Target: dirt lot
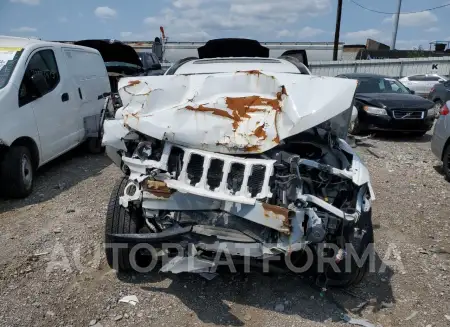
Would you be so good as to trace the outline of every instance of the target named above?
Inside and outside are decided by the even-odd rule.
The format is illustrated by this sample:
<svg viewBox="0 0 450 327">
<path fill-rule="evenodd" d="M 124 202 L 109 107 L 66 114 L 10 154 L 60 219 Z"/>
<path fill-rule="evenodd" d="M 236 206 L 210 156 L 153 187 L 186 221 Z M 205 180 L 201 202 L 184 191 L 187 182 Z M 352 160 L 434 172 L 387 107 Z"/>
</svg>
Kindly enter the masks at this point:
<svg viewBox="0 0 450 327">
<path fill-rule="evenodd" d="M 208 281 L 196 275 L 118 275 L 106 266 L 102 248 L 105 213 L 110 192 L 116 180 L 122 173 L 104 156 L 87 156 L 80 150 L 73 151 L 40 171 L 34 195 L 23 201 L 0 200 L 0 326 L 201 326 L 205 325 L 252 326 L 345 326 L 339 318 L 344 309 L 351 310 L 365 300 L 374 299 L 359 314 L 375 325 L 390 326 L 450 326 L 450 183 L 446 182 L 440 171 L 440 164 L 430 152 L 430 134 L 419 139 L 381 135 L 358 146 L 357 150 L 369 166 L 377 198 L 374 204 L 374 214 L 376 249 L 378 259 L 377 271 L 369 275 L 358 287 L 346 292 L 331 289 L 323 296 L 302 277 L 283 275 L 278 276 L 227 274 Z M 135 306 L 117 301 L 127 295 L 136 295 L 140 302 Z M 382 262 L 387 263 L 387 268 L 381 272 Z M 358 319 L 358 313 L 351 314 Z"/>
</svg>

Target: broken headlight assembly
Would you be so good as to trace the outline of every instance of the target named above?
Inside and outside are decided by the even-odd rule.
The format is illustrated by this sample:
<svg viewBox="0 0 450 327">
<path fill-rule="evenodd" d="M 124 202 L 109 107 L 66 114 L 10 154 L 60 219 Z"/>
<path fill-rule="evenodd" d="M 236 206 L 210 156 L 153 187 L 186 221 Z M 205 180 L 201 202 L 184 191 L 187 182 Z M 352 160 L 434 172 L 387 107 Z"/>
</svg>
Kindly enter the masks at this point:
<svg viewBox="0 0 450 327">
<path fill-rule="evenodd" d="M 152 154 L 152 142 L 148 141 L 141 141 L 137 146 L 134 151 L 132 157 L 133 158 L 138 158 L 142 161 L 147 160 L 149 160 Z"/>
</svg>

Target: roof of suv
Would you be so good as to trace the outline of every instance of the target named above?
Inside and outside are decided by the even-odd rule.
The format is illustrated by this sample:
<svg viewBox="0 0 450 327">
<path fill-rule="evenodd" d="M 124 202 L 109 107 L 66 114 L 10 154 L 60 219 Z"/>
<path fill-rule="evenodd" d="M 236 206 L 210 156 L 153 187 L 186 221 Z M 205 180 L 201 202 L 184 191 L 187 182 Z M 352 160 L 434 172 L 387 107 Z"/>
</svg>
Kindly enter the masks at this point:
<svg viewBox="0 0 450 327">
<path fill-rule="evenodd" d="M 226 58 L 219 58 L 197 59 L 188 61 L 183 64 L 175 71 L 175 75 L 192 74 L 220 73 L 242 71 L 249 71 L 253 70 L 280 73 L 300 73 L 299 69 L 292 63 L 287 60 L 275 58 L 243 57 L 228 57 Z M 310 72 L 303 64 L 299 64 L 304 66 L 306 71 Z"/>
</svg>

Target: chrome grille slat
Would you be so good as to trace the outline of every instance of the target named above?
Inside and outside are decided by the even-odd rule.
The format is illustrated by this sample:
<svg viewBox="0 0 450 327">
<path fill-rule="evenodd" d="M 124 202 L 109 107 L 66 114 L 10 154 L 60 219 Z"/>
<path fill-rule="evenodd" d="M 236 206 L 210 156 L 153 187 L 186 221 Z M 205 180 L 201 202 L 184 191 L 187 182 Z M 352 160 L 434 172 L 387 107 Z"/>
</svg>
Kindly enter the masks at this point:
<svg viewBox="0 0 450 327">
<path fill-rule="evenodd" d="M 423 119 L 425 115 L 424 111 L 403 110 L 402 110 L 392 110 L 394 120 L 395 119 Z"/>
</svg>

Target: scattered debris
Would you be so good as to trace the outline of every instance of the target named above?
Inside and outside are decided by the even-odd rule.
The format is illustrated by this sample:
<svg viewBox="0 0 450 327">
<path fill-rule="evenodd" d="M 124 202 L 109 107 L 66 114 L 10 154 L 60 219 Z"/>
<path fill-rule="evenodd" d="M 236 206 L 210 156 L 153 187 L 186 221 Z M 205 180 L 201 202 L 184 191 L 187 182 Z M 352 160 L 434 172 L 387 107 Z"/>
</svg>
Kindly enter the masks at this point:
<svg viewBox="0 0 450 327">
<path fill-rule="evenodd" d="M 384 157 L 384 156 L 379 154 L 373 150 L 369 148 L 365 148 L 367 149 L 365 150 L 374 156 L 379 159 L 383 159 Z"/>
<path fill-rule="evenodd" d="M 418 313 L 418 311 L 414 311 L 411 313 L 412 314 L 403 320 L 408 321 L 414 318 Z"/>
<path fill-rule="evenodd" d="M 243 318 L 244 318 L 245 321 L 250 321 L 252 319 L 251 315 L 247 314 L 245 314 Z"/>
<path fill-rule="evenodd" d="M 369 303 L 369 301 L 365 301 L 359 304 L 354 308 L 353 308 L 349 310 L 353 313 L 358 313 L 362 311 Z"/>
<path fill-rule="evenodd" d="M 370 327 L 376 327 L 376 326 L 364 319 L 355 319 L 345 314 L 344 314 L 340 317 L 347 323 L 352 324 L 357 326 Z"/>
<path fill-rule="evenodd" d="M 391 302 L 386 302 L 382 301 L 381 304 L 381 308 L 391 308 L 395 305 Z"/>
<path fill-rule="evenodd" d="M 36 253 L 31 256 L 35 257 L 39 257 L 42 256 L 47 255 L 50 253 L 48 252 L 42 252 L 40 253 Z"/>
<path fill-rule="evenodd" d="M 137 297 L 134 295 L 129 295 L 131 296 L 126 296 L 120 299 L 118 302 L 128 303 L 134 306 L 139 302 Z"/>
</svg>

